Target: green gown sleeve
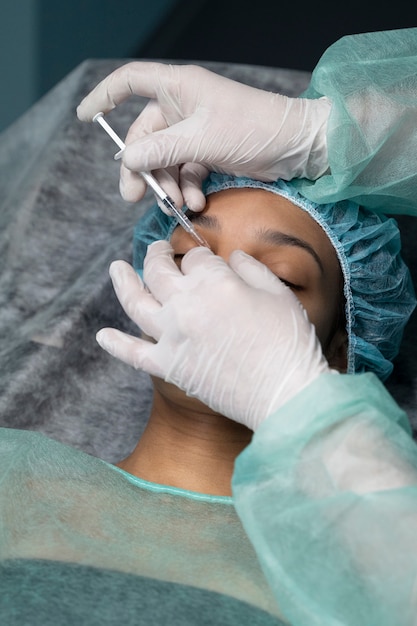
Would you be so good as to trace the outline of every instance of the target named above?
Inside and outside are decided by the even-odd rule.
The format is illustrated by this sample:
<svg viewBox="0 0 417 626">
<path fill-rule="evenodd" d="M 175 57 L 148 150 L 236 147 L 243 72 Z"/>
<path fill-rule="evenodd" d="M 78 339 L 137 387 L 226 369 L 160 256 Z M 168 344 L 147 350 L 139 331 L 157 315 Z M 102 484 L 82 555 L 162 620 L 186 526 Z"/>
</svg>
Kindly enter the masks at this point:
<svg viewBox="0 0 417 626">
<path fill-rule="evenodd" d="M 315 181 L 299 180 L 297 184 L 301 192 L 314 201 L 324 203 L 349 198 L 369 208 L 386 213 L 417 215 L 417 100 L 417 27 L 345 36 L 327 49 L 314 69 L 309 89 L 302 95 L 312 98 L 327 96 L 332 102 L 327 135 L 330 172 Z"/>
<path fill-rule="evenodd" d="M 417 612 L 417 446 L 412 438 L 408 418 L 373 374 L 335 376 L 325 373 L 262 424 L 255 434 L 251 443 L 237 459 L 233 482 L 235 506 L 285 617 L 292 626 L 410 626 L 415 623 Z"/>
</svg>

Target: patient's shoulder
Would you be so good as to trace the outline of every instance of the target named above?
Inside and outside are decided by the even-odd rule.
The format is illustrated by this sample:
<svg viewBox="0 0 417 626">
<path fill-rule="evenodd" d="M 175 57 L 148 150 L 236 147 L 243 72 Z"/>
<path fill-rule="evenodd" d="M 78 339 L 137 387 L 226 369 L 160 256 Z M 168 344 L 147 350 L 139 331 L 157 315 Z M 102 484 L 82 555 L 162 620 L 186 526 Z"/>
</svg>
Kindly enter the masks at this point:
<svg viewBox="0 0 417 626">
<path fill-rule="evenodd" d="M 52 439 L 41 433 L 27 430 L 1 427 L 0 430 L 0 463 L 4 463 L 8 459 L 15 457 L 24 458 L 40 459 L 47 453 L 53 456 L 62 454 L 65 449 L 67 455 L 69 451 L 77 452 L 75 450 L 57 441 Z"/>
<path fill-rule="evenodd" d="M 7 428 L 0 428 L 0 476 L 4 479 L 6 473 L 17 474 L 27 477 L 39 478 L 52 477 L 56 480 L 64 477 L 71 481 L 71 477 L 89 474 L 93 476 L 99 467 L 102 472 L 102 465 L 108 465 L 99 459 L 49 437 L 41 433 L 26 430 Z"/>
</svg>

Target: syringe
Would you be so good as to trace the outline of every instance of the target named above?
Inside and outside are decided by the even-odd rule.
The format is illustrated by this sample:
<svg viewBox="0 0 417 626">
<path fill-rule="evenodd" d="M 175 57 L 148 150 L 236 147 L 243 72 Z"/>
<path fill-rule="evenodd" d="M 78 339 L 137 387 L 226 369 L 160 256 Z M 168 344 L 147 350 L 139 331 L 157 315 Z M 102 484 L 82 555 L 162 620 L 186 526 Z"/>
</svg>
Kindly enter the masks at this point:
<svg viewBox="0 0 417 626">
<path fill-rule="evenodd" d="M 141 171 L 140 174 L 158 198 L 163 204 L 177 220 L 180 225 L 188 232 L 198 244 L 205 247 L 210 248 L 209 244 L 207 242 L 195 229 L 192 223 L 184 213 L 184 212 L 178 209 L 172 200 L 159 184 L 155 177 L 148 172 Z M 93 121 L 99 123 L 102 127 L 118 146 L 122 151 L 127 146 L 111 127 L 105 119 L 103 113 L 99 112 L 93 117 Z"/>
</svg>

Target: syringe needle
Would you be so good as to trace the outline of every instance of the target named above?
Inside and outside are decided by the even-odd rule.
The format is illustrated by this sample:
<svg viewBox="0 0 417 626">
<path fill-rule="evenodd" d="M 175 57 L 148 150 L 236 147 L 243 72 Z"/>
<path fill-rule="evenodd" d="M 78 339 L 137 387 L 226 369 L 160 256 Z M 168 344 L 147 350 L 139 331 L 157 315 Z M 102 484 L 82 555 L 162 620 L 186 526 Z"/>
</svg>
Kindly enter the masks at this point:
<svg viewBox="0 0 417 626">
<path fill-rule="evenodd" d="M 198 244 L 205 247 L 210 248 L 208 243 L 195 229 L 191 222 L 182 210 L 178 209 L 173 201 L 159 184 L 155 177 L 148 172 L 139 172 L 145 181 L 151 188 L 159 199 L 177 220 L 179 224 L 183 227 L 185 231 L 189 233 Z M 127 146 L 111 127 L 105 119 L 103 113 L 99 112 L 93 117 L 93 121 L 99 123 L 102 127 L 118 146 L 122 151 Z"/>
</svg>

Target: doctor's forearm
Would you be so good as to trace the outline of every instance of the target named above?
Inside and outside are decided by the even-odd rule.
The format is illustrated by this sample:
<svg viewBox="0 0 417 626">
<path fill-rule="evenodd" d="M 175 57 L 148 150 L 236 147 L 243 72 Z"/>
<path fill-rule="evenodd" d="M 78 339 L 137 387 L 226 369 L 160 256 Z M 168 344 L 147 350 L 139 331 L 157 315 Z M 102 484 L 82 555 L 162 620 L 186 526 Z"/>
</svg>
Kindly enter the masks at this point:
<svg viewBox="0 0 417 626">
<path fill-rule="evenodd" d="M 338 376 L 323 375 L 266 421 L 257 431 L 251 444 L 237 459 L 234 481 L 236 507 L 286 618 L 294 625 L 315 624 L 322 626 L 338 623 L 355 626 L 360 623 L 374 626 L 411 625 L 415 615 L 412 588 L 417 577 L 417 542 L 415 535 L 417 512 L 417 447 L 411 437 L 406 417 L 374 375 Z"/>
</svg>

